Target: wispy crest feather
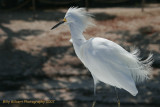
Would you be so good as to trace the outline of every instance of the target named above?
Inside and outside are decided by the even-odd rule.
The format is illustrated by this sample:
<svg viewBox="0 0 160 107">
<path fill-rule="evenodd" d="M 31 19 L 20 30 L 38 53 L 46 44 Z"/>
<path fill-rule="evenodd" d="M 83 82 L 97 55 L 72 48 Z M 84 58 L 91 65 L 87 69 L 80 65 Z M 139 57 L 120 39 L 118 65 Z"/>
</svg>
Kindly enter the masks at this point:
<svg viewBox="0 0 160 107">
<path fill-rule="evenodd" d="M 79 27 L 76 27 L 80 29 L 78 30 L 84 31 L 89 25 L 93 25 L 89 19 L 91 19 L 89 18 L 93 16 L 93 15 L 87 12 L 85 8 L 70 7 L 65 16 L 66 17 L 68 17 L 70 19 L 68 23 L 72 23 L 73 24 L 72 22 L 74 22 L 74 24 L 77 24 L 75 25 Z M 74 20 L 75 19 L 77 20 Z"/>
</svg>

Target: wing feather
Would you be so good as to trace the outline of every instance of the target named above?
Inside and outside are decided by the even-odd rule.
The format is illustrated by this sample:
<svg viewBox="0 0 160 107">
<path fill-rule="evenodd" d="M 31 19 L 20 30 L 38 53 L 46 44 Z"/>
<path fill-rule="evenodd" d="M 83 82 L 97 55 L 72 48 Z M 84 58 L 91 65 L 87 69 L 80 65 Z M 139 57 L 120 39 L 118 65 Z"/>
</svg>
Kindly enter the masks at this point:
<svg viewBox="0 0 160 107">
<path fill-rule="evenodd" d="M 138 81 L 144 81 L 148 76 L 148 72 L 146 67 L 150 66 L 151 60 L 152 57 L 150 56 L 146 61 L 142 62 L 138 59 L 136 52 L 130 53 L 117 44 L 113 42 L 106 39 L 100 38 L 91 38 L 91 39 L 87 41 L 88 42 L 84 44 L 81 49 L 83 50 L 81 54 L 83 57 L 82 59 L 86 66 L 96 78 L 105 83 L 116 87 L 125 89 L 133 95 L 136 95 L 138 92 L 134 81 L 140 82 Z"/>
</svg>

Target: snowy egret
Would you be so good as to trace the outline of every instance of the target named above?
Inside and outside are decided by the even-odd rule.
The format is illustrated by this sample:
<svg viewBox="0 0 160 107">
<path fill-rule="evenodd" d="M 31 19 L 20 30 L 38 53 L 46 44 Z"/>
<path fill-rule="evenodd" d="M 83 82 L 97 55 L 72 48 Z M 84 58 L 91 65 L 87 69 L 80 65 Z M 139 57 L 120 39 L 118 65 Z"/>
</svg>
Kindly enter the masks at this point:
<svg viewBox="0 0 160 107">
<path fill-rule="evenodd" d="M 134 96 L 136 96 L 138 92 L 137 88 L 136 87 L 136 83 L 142 82 L 147 79 L 148 79 L 150 72 L 151 65 L 153 61 L 152 55 L 151 53 L 147 59 L 142 61 L 139 57 L 140 50 L 139 52 L 138 48 L 131 52 L 126 51 L 126 50 L 119 45 L 109 40 L 103 38 L 97 37 L 86 40 L 83 35 L 83 31 L 87 28 L 88 25 L 93 24 L 88 20 L 92 15 L 87 12 L 86 12 L 84 8 L 78 8 L 72 7 L 70 8 L 69 8 L 63 20 L 56 25 L 51 29 L 53 29 L 64 23 L 65 23 L 69 26 L 71 34 L 71 37 L 75 52 L 78 57 L 86 67 L 87 68 L 88 68 L 92 75 L 94 80 L 94 96 L 96 93 L 96 86 L 99 81 L 100 81 L 115 87 L 116 95 L 117 93 L 117 98 L 118 106 L 120 107 L 120 103 L 116 89 L 117 88 L 123 89 L 127 91 Z M 95 103 L 94 101 L 93 106 Z"/>
</svg>

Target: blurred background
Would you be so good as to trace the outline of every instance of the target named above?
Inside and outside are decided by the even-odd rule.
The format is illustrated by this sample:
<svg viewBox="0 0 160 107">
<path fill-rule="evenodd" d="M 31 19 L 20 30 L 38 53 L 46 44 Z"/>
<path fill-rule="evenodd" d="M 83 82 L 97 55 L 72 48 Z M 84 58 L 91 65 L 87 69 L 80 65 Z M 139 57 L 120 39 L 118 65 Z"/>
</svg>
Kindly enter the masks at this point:
<svg viewBox="0 0 160 107">
<path fill-rule="evenodd" d="M 160 30 L 160 0 L 0 0 L 0 102 L 1 100 L 0 106 L 8 106 L 19 107 L 23 105 L 27 107 L 33 104 L 3 104 L 3 100 L 55 100 L 55 103 L 51 104 L 37 104 L 33 106 L 60 107 L 91 107 L 94 98 L 93 89 L 93 80 L 90 73 L 84 66 L 76 56 L 72 45 L 69 41 L 71 37 L 68 27 L 64 25 L 52 31 L 50 29 L 65 16 L 67 9 L 72 6 L 86 7 L 87 10 L 94 15 L 93 22 L 96 26 L 88 28 L 84 33 L 85 37 L 88 39 L 92 37 L 102 37 L 114 41 L 129 51 L 132 46 L 140 48 L 142 58 L 146 58 L 150 52 L 154 54 L 153 72 L 150 79 L 144 83 L 136 85 L 139 91 L 138 95 L 134 97 L 127 92 L 119 89 L 119 95 L 122 107 L 131 107 L 135 106 L 142 107 L 160 107 Z M 113 87 L 100 83 L 97 87 L 97 100 L 96 107 L 117 107 L 116 94 Z"/>
</svg>

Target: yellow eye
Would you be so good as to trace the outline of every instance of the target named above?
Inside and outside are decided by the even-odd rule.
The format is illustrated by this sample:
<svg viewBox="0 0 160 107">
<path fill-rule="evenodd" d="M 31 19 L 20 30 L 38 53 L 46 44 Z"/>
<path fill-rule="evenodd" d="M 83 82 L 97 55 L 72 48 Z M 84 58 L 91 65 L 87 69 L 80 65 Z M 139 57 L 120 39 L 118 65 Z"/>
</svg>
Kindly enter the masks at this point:
<svg viewBox="0 0 160 107">
<path fill-rule="evenodd" d="M 66 18 L 64 18 L 63 21 L 67 22 Z"/>
</svg>

